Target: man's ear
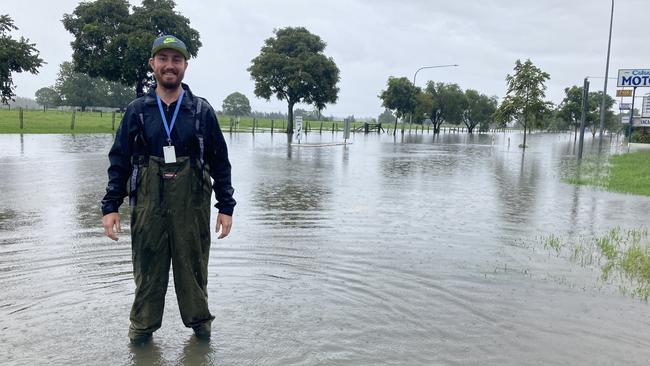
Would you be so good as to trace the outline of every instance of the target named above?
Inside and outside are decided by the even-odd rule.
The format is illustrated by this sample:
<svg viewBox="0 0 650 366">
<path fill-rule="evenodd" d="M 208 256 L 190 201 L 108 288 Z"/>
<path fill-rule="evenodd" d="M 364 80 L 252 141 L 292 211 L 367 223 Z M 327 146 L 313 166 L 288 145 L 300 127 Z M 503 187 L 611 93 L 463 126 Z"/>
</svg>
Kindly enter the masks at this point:
<svg viewBox="0 0 650 366">
<path fill-rule="evenodd" d="M 150 58 L 148 62 L 148 64 L 151 70 L 153 70 L 153 66 L 154 60 L 153 58 Z"/>
</svg>

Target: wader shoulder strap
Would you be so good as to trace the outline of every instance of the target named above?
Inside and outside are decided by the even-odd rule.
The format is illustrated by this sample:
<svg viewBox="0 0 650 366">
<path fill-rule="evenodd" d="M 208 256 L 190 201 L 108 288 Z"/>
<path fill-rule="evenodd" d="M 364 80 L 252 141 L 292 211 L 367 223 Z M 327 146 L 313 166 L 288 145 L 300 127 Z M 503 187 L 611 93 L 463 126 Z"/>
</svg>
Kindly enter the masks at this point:
<svg viewBox="0 0 650 366">
<path fill-rule="evenodd" d="M 138 118 L 137 122 L 138 124 L 138 132 L 134 139 L 132 161 L 132 168 L 130 185 L 129 202 L 130 206 L 133 207 L 137 204 L 137 180 L 139 168 L 141 164 L 146 163 L 148 152 L 147 140 L 146 140 L 144 120 L 143 112 L 144 100 L 137 100 L 135 106 L 135 112 Z"/>
<path fill-rule="evenodd" d="M 203 122 L 202 113 L 202 105 L 203 99 L 197 96 L 195 115 L 195 125 L 196 135 L 198 140 L 199 146 L 199 160 L 201 164 L 201 169 L 204 170 L 204 153 L 205 149 L 204 134 Z"/>
</svg>

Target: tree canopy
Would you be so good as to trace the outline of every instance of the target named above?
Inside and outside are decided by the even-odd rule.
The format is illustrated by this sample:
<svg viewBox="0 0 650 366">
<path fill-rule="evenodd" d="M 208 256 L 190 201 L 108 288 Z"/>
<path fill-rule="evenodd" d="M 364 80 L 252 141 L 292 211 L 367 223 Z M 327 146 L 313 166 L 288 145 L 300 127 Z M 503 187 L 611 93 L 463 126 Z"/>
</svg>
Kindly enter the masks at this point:
<svg viewBox="0 0 650 366">
<path fill-rule="evenodd" d="M 466 105 L 466 100 L 465 95 L 461 88 L 456 84 L 450 83 L 449 84 L 438 82 L 428 81 L 427 85 L 423 93 L 426 95 L 418 100 L 424 103 L 421 109 L 424 116 L 432 121 L 434 133 L 439 133 L 442 123 L 447 122 L 454 124 L 460 123 L 462 119 L 462 115 Z"/>
<path fill-rule="evenodd" d="M 293 133 L 293 109 L 295 104 L 300 103 L 313 104 L 319 111 L 323 109 L 327 103 L 335 103 L 338 98 L 338 92 L 339 70 L 333 59 L 324 54 L 325 44 L 320 37 L 311 33 L 305 27 L 287 27 L 274 30 L 274 36 L 265 40 L 260 52 L 251 62 L 251 66 L 247 69 L 255 83 L 254 92 L 256 96 L 268 100 L 273 96 L 280 100 L 286 100 L 288 105 L 288 116 L 287 133 Z"/>
<path fill-rule="evenodd" d="M 379 97 L 382 101 L 382 106 L 389 110 L 394 111 L 395 117 L 395 125 L 394 134 L 397 128 L 397 122 L 399 118 L 402 118 L 409 113 L 413 113 L 417 103 L 416 99 L 419 91 L 411 82 L 408 78 L 404 77 L 397 78 L 390 76 L 387 82 L 387 89 L 382 91 Z"/>
<path fill-rule="evenodd" d="M 394 114 L 389 109 L 385 109 L 377 118 L 378 122 L 383 124 L 393 122 L 395 118 Z"/>
<path fill-rule="evenodd" d="M 467 128 L 469 133 L 473 132 L 474 128 L 480 124 L 484 130 L 489 126 L 497 107 L 497 101 L 496 97 L 488 97 L 487 95 L 481 94 L 477 91 L 472 89 L 467 89 L 465 92 L 465 101 L 463 106 L 462 119 Z"/>
<path fill-rule="evenodd" d="M 251 108 L 249 100 L 244 94 L 237 92 L 233 92 L 225 98 L 222 104 L 222 109 L 224 114 L 235 116 L 245 116 L 251 114 Z"/>
<path fill-rule="evenodd" d="M 92 78 L 85 74 L 76 72 L 71 62 L 64 62 L 61 65 L 54 89 L 60 99 L 60 105 L 80 107 L 84 110 L 89 106 L 97 106 L 118 108 L 123 109 L 133 98 L 133 87 L 126 86 L 116 82 L 107 81 L 101 78 Z"/>
<path fill-rule="evenodd" d="M 126 85 L 135 86 L 136 94 L 141 95 L 145 87 L 154 81 L 148 65 L 153 40 L 157 37 L 166 34 L 172 34 L 184 41 L 191 56 L 195 58 L 201 45 L 198 31 L 190 27 L 188 19 L 174 10 L 175 2 L 171 0 L 143 0 L 141 6 L 133 6 L 132 11 L 127 0 L 97 0 L 92 2 L 81 2 L 70 15 L 65 13 L 62 21 L 64 26 L 75 38 L 72 44 L 75 71 L 84 73 L 92 77 L 101 77 L 109 81 L 115 81 Z"/>
<path fill-rule="evenodd" d="M 579 86 L 572 86 L 565 88 L 565 97 L 558 107 L 558 112 L 560 117 L 574 127 L 577 137 L 577 131 L 580 125 L 582 110 L 582 101 L 583 87 Z M 599 125 L 600 117 L 600 108 L 603 94 L 602 91 L 591 91 L 588 97 L 588 110 L 585 119 L 585 126 L 590 127 L 594 136 Z M 606 112 L 605 117 L 605 128 L 611 130 L 616 128 L 617 122 L 614 113 L 610 110 L 616 101 L 611 96 L 607 95 L 605 103 Z"/>
<path fill-rule="evenodd" d="M 522 63 L 519 59 L 515 62 L 514 75 L 506 75 L 507 89 L 507 93 L 501 104 L 495 113 L 495 119 L 501 123 L 504 124 L 514 119 L 524 127 L 524 138 L 522 147 L 526 149 L 526 130 L 531 128 L 537 122 L 541 122 L 544 116 L 551 110 L 552 104 L 544 100 L 546 87 L 545 82 L 550 79 L 550 75 L 537 67 L 529 59 Z"/>
<path fill-rule="evenodd" d="M 13 21 L 8 15 L 0 15 L 0 103 L 5 104 L 15 96 L 12 73 L 17 73 L 28 72 L 34 74 L 38 74 L 38 69 L 45 62 L 39 56 L 39 51 L 35 48 L 35 44 L 29 42 L 29 40 L 22 37 L 18 40 L 13 39 L 8 33 L 14 30 L 18 30 Z"/>
<path fill-rule="evenodd" d="M 46 108 L 49 108 L 59 106 L 61 103 L 61 99 L 59 94 L 54 88 L 48 87 L 39 88 L 35 93 L 36 102 Z"/>
</svg>

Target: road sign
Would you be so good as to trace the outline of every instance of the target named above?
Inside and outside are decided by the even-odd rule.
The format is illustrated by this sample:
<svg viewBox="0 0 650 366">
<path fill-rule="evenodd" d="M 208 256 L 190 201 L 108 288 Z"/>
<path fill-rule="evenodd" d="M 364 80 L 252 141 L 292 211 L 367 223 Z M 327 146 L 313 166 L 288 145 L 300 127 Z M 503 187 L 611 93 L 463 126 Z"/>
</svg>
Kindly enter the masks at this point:
<svg viewBox="0 0 650 366">
<path fill-rule="evenodd" d="M 643 97 L 642 110 L 642 117 L 650 117 L 650 98 L 649 96 L 645 96 Z"/>
<path fill-rule="evenodd" d="M 650 87 L 650 69 L 619 69 L 618 76 L 618 80 L 617 87 Z"/>
<path fill-rule="evenodd" d="M 631 110 L 631 103 L 620 103 L 619 106 L 619 110 Z"/>
<path fill-rule="evenodd" d="M 633 93 L 633 90 L 631 89 L 617 89 L 616 96 L 619 97 L 632 97 Z"/>
<path fill-rule="evenodd" d="M 636 127 L 650 127 L 650 118 L 636 117 L 635 116 L 633 126 Z"/>
<path fill-rule="evenodd" d="M 628 116 L 622 116 L 621 119 L 621 123 L 624 124 L 629 124 L 630 117 Z"/>
</svg>

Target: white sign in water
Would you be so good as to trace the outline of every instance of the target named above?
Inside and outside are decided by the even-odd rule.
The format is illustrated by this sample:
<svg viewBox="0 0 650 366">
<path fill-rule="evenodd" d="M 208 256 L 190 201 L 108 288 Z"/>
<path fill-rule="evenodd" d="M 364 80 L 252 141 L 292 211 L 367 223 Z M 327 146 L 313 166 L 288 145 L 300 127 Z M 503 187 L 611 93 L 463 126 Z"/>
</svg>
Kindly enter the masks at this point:
<svg viewBox="0 0 650 366">
<path fill-rule="evenodd" d="M 619 69 L 618 76 L 618 87 L 650 87 L 650 69 Z"/>
<path fill-rule="evenodd" d="M 294 138 L 296 139 L 297 143 L 300 143 L 301 142 L 302 130 L 302 116 L 296 116 L 295 119 Z"/>
</svg>

